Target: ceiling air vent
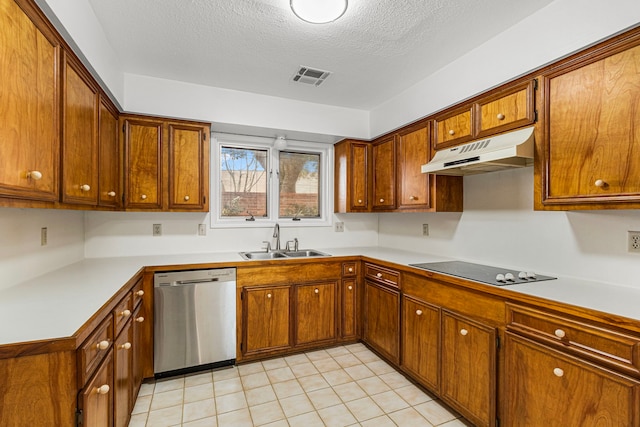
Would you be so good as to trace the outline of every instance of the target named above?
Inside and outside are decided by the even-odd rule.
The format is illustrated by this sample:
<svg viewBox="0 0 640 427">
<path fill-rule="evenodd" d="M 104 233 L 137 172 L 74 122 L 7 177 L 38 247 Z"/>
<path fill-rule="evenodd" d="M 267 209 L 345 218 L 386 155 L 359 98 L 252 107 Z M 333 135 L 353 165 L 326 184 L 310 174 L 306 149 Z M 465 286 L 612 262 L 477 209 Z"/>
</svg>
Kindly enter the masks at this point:
<svg viewBox="0 0 640 427">
<path fill-rule="evenodd" d="M 331 74 L 331 72 L 312 68 L 304 66 L 300 66 L 296 73 L 292 79 L 295 82 L 308 84 L 318 86 L 324 82 L 327 77 Z"/>
</svg>

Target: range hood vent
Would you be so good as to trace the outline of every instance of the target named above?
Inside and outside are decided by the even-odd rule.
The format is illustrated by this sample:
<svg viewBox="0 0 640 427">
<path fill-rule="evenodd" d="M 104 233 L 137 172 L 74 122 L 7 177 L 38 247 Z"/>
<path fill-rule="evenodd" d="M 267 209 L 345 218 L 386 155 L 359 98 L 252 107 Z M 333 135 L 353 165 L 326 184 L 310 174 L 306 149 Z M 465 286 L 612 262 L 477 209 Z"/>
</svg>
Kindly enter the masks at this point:
<svg viewBox="0 0 640 427">
<path fill-rule="evenodd" d="M 438 151 L 430 162 L 421 167 L 422 173 L 433 173 L 443 175 L 461 176 L 529 166 L 533 165 L 534 141 L 534 126 L 489 138 L 468 143 L 448 149 Z"/>
</svg>

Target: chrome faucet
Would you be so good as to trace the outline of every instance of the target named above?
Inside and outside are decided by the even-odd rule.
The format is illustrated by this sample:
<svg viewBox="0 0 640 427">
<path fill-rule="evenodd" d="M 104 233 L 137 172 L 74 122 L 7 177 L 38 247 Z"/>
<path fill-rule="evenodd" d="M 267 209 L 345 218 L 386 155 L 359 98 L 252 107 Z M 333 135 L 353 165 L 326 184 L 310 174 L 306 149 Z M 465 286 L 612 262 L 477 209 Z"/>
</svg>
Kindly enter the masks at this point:
<svg viewBox="0 0 640 427">
<path fill-rule="evenodd" d="M 281 249 L 280 242 L 280 228 L 278 223 L 276 223 L 274 229 L 273 238 L 275 238 L 276 239 L 275 244 L 275 250 L 279 250 Z"/>
</svg>

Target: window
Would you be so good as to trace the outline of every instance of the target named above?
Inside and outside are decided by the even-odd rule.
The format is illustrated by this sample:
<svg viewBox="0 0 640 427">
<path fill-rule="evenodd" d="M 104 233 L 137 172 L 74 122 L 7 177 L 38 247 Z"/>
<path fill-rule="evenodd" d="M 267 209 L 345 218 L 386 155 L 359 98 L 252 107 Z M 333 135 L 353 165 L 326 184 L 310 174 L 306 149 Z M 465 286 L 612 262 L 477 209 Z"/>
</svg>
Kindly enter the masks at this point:
<svg viewBox="0 0 640 427">
<path fill-rule="evenodd" d="M 285 226 L 298 226 L 329 225 L 329 214 L 330 210 L 328 193 L 330 172 L 327 168 L 331 161 L 331 147 L 325 144 L 288 141 L 287 149 L 280 151 L 272 147 L 273 139 L 233 135 L 213 135 L 212 140 L 213 165 L 212 178 L 212 227 L 246 227 L 269 226 L 277 222 Z"/>
</svg>

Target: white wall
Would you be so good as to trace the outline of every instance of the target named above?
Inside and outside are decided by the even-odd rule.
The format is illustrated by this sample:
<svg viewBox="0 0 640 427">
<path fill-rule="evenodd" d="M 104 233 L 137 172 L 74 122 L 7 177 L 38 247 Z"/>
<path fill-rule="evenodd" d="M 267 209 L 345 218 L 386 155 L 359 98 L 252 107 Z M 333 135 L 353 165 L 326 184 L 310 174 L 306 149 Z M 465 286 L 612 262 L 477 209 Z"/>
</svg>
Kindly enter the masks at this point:
<svg viewBox="0 0 640 427">
<path fill-rule="evenodd" d="M 82 259 L 84 255 L 84 213 L 79 211 L 28 209 L 0 208 L 0 290 L 20 282 L 46 273 Z M 41 227 L 47 227 L 48 241 L 47 246 L 41 246 Z"/>
<path fill-rule="evenodd" d="M 542 66 L 640 22 L 640 0 L 557 0 L 502 33 L 371 111 L 371 135 L 375 137 L 435 112 Z"/>
<path fill-rule="evenodd" d="M 636 287 L 640 287 L 640 255 L 627 253 L 627 230 L 640 230 L 640 211 L 599 211 L 547 212 L 533 211 L 533 172 L 530 168 L 464 177 L 464 213 L 391 214 L 381 215 L 379 222 L 379 245 L 442 255 L 499 266 L 512 267 L 569 277 L 574 277 Z M 429 223 L 430 235 L 423 238 L 421 232 L 423 223 Z"/>
<path fill-rule="evenodd" d="M 136 255 L 186 253 L 231 252 L 254 250 L 260 250 L 263 241 L 272 241 L 273 227 L 263 228 L 239 229 L 235 228 L 219 229 L 207 228 L 207 236 L 197 236 L 197 224 L 210 224 L 209 214 L 199 213 L 131 213 L 109 212 L 87 212 L 86 219 L 85 254 L 87 258 Z M 337 233 L 330 227 L 307 227 L 287 228 L 286 224 L 281 222 L 281 242 L 284 248 L 285 241 L 298 237 L 301 249 L 311 248 L 346 247 L 363 245 L 377 246 L 378 219 L 376 215 L 357 214 L 359 215 L 340 215 L 335 218 L 345 222 L 345 232 Z M 163 236 L 152 237 L 152 226 L 155 222 L 162 224 Z"/>
</svg>

